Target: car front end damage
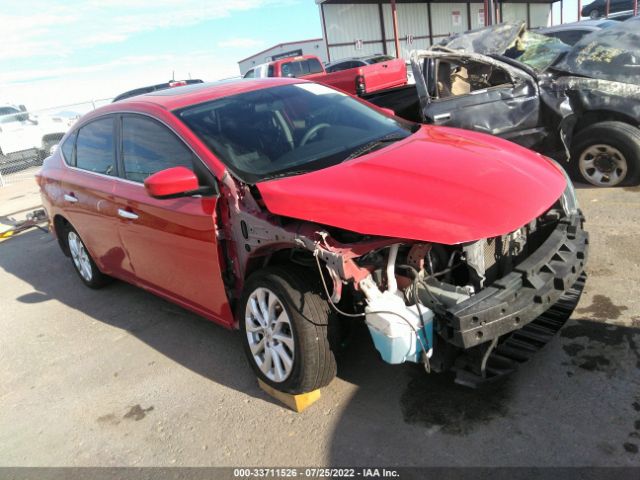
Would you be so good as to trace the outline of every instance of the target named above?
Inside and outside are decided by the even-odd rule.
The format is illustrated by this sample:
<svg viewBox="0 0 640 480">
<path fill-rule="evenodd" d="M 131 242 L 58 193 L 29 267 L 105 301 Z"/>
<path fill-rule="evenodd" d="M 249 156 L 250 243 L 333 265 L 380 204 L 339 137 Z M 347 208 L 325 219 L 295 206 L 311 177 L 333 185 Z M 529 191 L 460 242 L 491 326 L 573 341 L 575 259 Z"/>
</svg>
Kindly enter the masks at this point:
<svg viewBox="0 0 640 480">
<path fill-rule="evenodd" d="M 232 302 L 241 296 L 245 278 L 263 267 L 274 264 L 302 266 L 323 285 L 324 297 L 340 318 L 357 317 L 364 321 L 383 360 L 393 364 L 408 362 L 422 363 L 427 371 L 456 370 L 458 382 L 474 385 L 499 371 L 506 372 L 513 368 L 496 369 L 495 357 L 504 360 L 497 352 L 512 349 L 523 341 L 511 338 L 516 334 L 535 339 L 522 349 L 526 356 L 546 343 L 540 339 L 555 333 L 569 316 L 578 298 L 588 251 L 588 235 L 583 228 L 584 219 L 578 208 L 573 187 L 568 178 L 565 191 L 550 208 L 518 229 L 506 234 L 458 244 L 446 244 L 361 234 L 326 225 L 272 214 L 267 208 L 257 188 L 238 182 L 227 174 L 220 191 L 227 201 L 221 202 L 219 239 L 226 259 L 228 295 Z M 564 301 L 563 318 L 554 330 L 535 323 Z M 516 352 L 519 363 L 524 354 Z M 568 305 L 567 296 L 573 296 Z"/>
</svg>

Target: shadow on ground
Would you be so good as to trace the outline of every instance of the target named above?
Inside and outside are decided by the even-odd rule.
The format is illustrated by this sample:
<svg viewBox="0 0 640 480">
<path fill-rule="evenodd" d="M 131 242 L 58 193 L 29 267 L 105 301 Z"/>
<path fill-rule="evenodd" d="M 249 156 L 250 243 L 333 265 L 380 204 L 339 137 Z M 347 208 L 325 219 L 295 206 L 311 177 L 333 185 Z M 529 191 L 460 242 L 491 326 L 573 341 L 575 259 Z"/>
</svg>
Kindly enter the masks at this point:
<svg viewBox="0 0 640 480">
<path fill-rule="evenodd" d="M 17 301 L 26 304 L 36 304 L 53 299 L 87 316 L 87 320 L 96 320 L 128 332 L 158 351 L 192 371 L 221 384 L 267 401 L 272 401 L 257 386 L 256 380 L 245 359 L 238 333 L 219 326 L 141 289 L 116 281 L 99 290 L 91 290 L 82 285 L 68 258 L 63 255 L 56 241 L 48 234 L 38 231 L 30 231 L 0 244 L 0 268 L 32 286 L 33 291 L 20 296 Z"/>
<path fill-rule="evenodd" d="M 426 374 L 420 365 L 389 366 L 379 360 L 365 328 L 357 334 L 352 348 L 345 353 L 339 374 L 342 379 L 358 386 L 357 392 L 341 411 L 340 420 L 335 428 L 332 443 L 332 464 L 349 465 L 356 459 L 363 465 L 404 465 L 459 466 L 480 465 L 534 466 L 638 465 L 640 441 L 640 322 L 630 327 L 603 323 L 604 318 L 614 319 L 621 307 L 595 295 L 593 304 L 579 311 L 586 317 L 570 321 L 553 341 L 517 372 L 506 379 L 474 390 L 454 384 L 449 374 Z"/>
<path fill-rule="evenodd" d="M 365 328 L 356 329 L 351 345 L 341 357 L 339 378 L 356 386 L 353 396 L 336 400 L 333 416 L 338 418 L 328 443 L 330 463 L 334 465 L 539 465 L 637 465 L 640 440 L 640 335 L 638 328 L 607 325 L 601 321 L 617 312 L 603 300 L 594 299 L 594 304 L 579 312 L 585 319 L 569 322 L 561 334 L 518 372 L 504 381 L 476 390 L 455 385 L 447 375 L 427 375 L 419 365 L 390 366 L 380 361 Z M 19 303 L 32 304 L 55 299 L 93 319 L 127 331 L 164 355 L 208 379 L 267 401 L 272 401 L 258 389 L 253 375 L 244 358 L 238 334 L 219 327 L 139 289 L 117 282 L 100 291 L 92 291 L 82 286 L 67 258 L 62 255 L 56 242 L 41 232 L 31 231 L 0 245 L 0 267 L 33 287 L 33 291 L 18 298 Z"/>
</svg>

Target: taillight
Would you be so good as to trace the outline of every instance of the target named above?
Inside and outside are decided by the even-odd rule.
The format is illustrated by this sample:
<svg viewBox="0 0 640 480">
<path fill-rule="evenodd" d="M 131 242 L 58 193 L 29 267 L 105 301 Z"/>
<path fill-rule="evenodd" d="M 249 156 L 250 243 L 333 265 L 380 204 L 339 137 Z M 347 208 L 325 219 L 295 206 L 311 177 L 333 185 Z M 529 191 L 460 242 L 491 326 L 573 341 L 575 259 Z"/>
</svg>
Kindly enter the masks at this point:
<svg viewBox="0 0 640 480">
<path fill-rule="evenodd" d="M 357 75 L 355 79 L 355 90 L 357 95 L 361 95 L 365 93 L 366 93 L 366 89 L 365 78 L 363 75 Z"/>
</svg>

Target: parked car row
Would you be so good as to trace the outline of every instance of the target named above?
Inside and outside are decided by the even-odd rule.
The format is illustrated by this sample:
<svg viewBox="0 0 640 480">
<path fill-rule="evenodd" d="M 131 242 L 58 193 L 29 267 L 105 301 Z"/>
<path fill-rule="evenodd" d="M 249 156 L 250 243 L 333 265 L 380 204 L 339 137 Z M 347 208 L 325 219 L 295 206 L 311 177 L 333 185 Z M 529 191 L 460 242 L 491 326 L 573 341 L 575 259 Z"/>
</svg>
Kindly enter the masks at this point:
<svg viewBox="0 0 640 480">
<path fill-rule="evenodd" d="M 613 25 L 602 25 L 570 46 L 553 35 L 526 31 L 522 25 L 498 25 L 451 37 L 441 45 L 414 54 L 410 65 L 416 85 L 401 84 L 371 92 L 329 84 L 363 69 L 393 61 L 386 58 L 346 59 L 325 67 L 311 55 L 281 59 L 258 67 L 243 79 L 152 89 L 140 96 L 129 96 L 84 116 L 63 138 L 60 148 L 46 160 L 38 179 L 51 230 L 84 284 L 96 289 L 116 278 L 148 290 L 228 328 L 239 328 L 247 360 L 259 378 L 282 392 L 299 393 L 327 385 L 336 374 L 336 359 L 353 322 L 364 322 L 383 361 L 393 364 L 412 362 L 424 365 L 426 372 L 454 371 L 458 382 L 473 385 L 509 373 L 549 341 L 571 315 L 583 290 L 589 242 L 571 180 L 561 165 L 546 156 L 569 152 L 570 172 L 597 186 L 623 185 L 640 181 L 640 90 L 637 84 L 639 18 Z"/>
<path fill-rule="evenodd" d="M 634 8 L 634 0 L 595 0 L 583 6 L 581 10 L 581 16 L 596 19 L 607 16 L 607 14 L 617 13 L 620 19 L 625 20 L 633 14 Z M 622 12 L 630 12 L 623 16 Z"/>
<path fill-rule="evenodd" d="M 303 78 L 334 87 L 338 89 L 352 94 L 361 95 L 406 84 L 408 80 L 404 61 L 389 56 L 379 55 L 357 59 L 346 59 L 331 63 L 325 67 L 317 56 L 311 55 L 305 55 L 275 60 L 255 67 L 245 73 L 244 78 L 261 78 L 278 77 Z"/>
</svg>

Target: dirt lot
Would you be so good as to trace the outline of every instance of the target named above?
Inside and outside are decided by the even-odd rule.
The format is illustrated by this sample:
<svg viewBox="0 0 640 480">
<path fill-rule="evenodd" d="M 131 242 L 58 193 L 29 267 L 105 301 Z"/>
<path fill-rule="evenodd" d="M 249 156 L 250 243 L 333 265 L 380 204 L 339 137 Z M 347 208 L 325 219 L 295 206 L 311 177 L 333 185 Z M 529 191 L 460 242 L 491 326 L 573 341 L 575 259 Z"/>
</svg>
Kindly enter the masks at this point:
<svg viewBox="0 0 640 480">
<path fill-rule="evenodd" d="M 452 385 L 447 379 L 425 375 L 420 366 L 389 366 L 378 359 L 366 330 L 342 361 L 338 379 L 322 392 L 322 400 L 300 415 L 287 411 L 260 391 L 243 355 L 238 333 L 227 331 L 134 287 L 118 282 L 99 292 L 83 287 L 65 256 L 47 234 L 34 230 L 0 244 L 0 466 L 21 466 L 326 465 L 464 465 L 499 466 L 640 465 L 640 421 L 640 189 L 579 190 L 592 239 L 586 291 L 574 316 L 558 337 L 508 381 L 490 388 L 474 391 Z M 20 188 L 0 189 L 0 217 L 7 219 L 36 199 L 31 183 Z"/>
</svg>

